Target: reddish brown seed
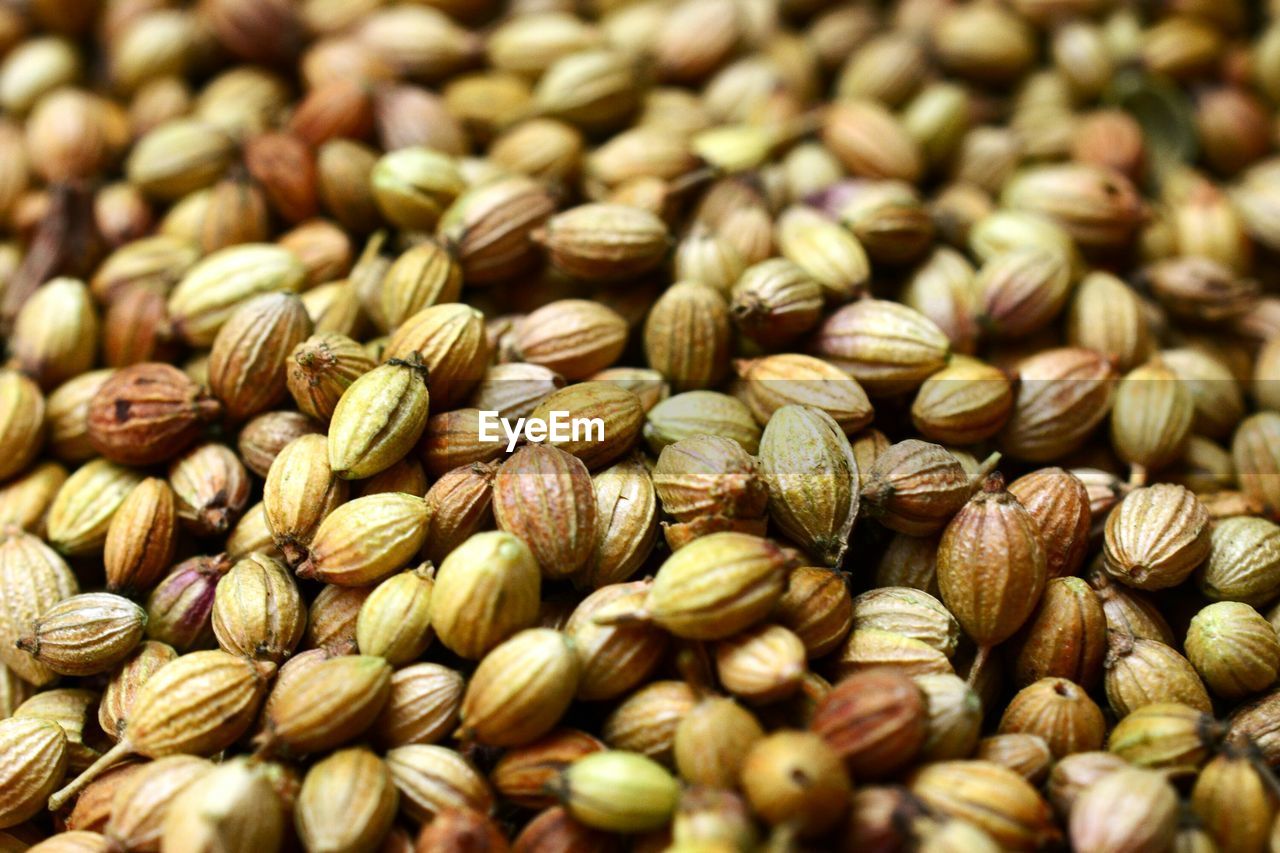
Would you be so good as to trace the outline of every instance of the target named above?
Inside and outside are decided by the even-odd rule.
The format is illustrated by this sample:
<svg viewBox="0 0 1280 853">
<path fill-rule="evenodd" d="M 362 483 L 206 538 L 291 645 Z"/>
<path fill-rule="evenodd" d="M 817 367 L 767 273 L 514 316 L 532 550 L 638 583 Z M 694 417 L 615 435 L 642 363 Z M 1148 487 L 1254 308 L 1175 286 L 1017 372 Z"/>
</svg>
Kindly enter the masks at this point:
<svg viewBox="0 0 1280 853">
<path fill-rule="evenodd" d="M 222 406 L 182 371 L 172 365 L 148 362 L 120 369 L 101 387 L 90 403 L 88 418 L 90 440 L 96 450 L 111 460 L 132 465 L 150 465 L 170 459 L 195 441 L 205 425 L 217 418 Z"/>
</svg>

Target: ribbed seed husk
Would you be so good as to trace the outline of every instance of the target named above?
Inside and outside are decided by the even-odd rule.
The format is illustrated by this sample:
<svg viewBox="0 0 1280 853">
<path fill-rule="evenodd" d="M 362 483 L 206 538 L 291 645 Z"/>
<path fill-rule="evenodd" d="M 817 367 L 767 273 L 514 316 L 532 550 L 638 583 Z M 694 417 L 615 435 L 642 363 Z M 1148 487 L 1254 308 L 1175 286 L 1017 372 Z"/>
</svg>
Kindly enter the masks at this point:
<svg viewBox="0 0 1280 853">
<path fill-rule="evenodd" d="M 339 506 L 321 522 L 310 544 L 308 558 L 298 567 L 297 576 L 347 586 L 354 586 L 375 583 L 408 564 L 421 546 L 426 532 L 427 507 L 423 498 L 401 493 L 382 493 L 355 499 Z"/>
<path fill-rule="evenodd" d="M 769 492 L 769 515 L 785 535 L 825 565 L 836 566 L 842 561 L 858 511 L 859 497 L 854 485 L 859 482 L 857 464 L 847 437 L 833 418 L 823 410 L 807 406 L 787 405 L 774 412 L 764 430 L 760 450 L 760 461 Z"/>
<path fill-rule="evenodd" d="M 278 664 L 288 657 L 301 640 L 306 626 L 306 607 L 292 577 L 281 563 L 265 555 L 252 554 L 238 562 L 217 583 L 211 617 L 214 634 L 222 650 L 257 660 L 268 660 Z"/>
<path fill-rule="evenodd" d="M 280 450 L 267 473 L 263 491 L 263 510 L 275 542 L 291 566 L 300 563 L 321 522 L 348 498 L 349 482 L 335 476 L 329 465 L 326 436 L 319 435 L 304 435 L 292 441 Z"/>
<path fill-rule="evenodd" d="M 61 781 L 68 762 L 67 742 L 62 728 L 55 722 L 38 718 L 12 718 L 0 721 L 0 790 L 5 792 L 0 804 L 0 828 L 13 827 L 39 814 L 44 808 L 49 794 Z"/>
<path fill-rule="evenodd" d="M 330 466 L 334 474 L 345 479 L 363 479 L 383 471 L 408 454 L 421 435 L 429 415 L 429 399 L 425 371 L 418 363 L 393 360 L 362 375 L 346 389 L 333 412 L 328 434 L 328 451 Z"/>
<path fill-rule="evenodd" d="M 175 495 L 167 482 L 158 478 L 148 478 L 134 488 L 125 499 L 111 520 L 105 541 L 103 558 L 108 591 L 150 590 L 172 564 L 176 546 L 177 522 Z"/>
<path fill-rule="evenodd" d="M 551 730 L 573 701 L 581 676 L 582 666 L 572 640 L 564 634 L 550 629 L 528 629 L 517 634 L 495 648 L 483 658 L 468 684 L 461 710 L 459 735 L 465 739 L 496 746 L 510 746 L 529 742 Z"/>
<path fill-rule="evenodd" d="M 11 535 L 0 534 L 0 660 L 16 674 L 33 685 L 44 686 L 58 677 L 53 670 L 16 646 L 17 640 L 30 631 L 41 614 L 58 602 L 75 594 L 78 590 L 76 579 L 60 556 L 36 537 L 26 533 L 16 532 Z"/>
<path fill-rule="evenodd" d="M 484 813 L 490 812 L 494 804 L 493 794 L 483 776 L 455 750 L 433 745 L 416 744 L 398 747 L 388 751 L 385 760 L 401 797 L 401 809 L 412 820 L 426 822 L 440 811 L 452 808 L 468 808 Z"/>
<path fill-rule="evenodd" d="M 122 735 L 133 708 L 139 690 L 161 667 L 177 659 L 178 654 L 172 647 L 160 642 L 148 640 L 141 643 L 114 671 L 103 692 L 98 709 L 98 724 L 109 738 L 117 739 Z"/>
<path fill-rule="evenodd" d="M 430 622 L 442 644 L 463 658 L 478 659 L 514 633 L 537 624 L 542 581 L 537 563 L 527 545 L 515 535 L 500 531 L 489 531 L 474 535 L 448 555 L 438 569 L 430 604 Z"/>
<path fill-rule="evenodd" d="M 319 662 L 307 672 L 306 677 L 290 681 L 274 694 L 267 712 L 266 729 L 259 741 L 267 748 L 281 748 L 294 756 L 331 749 L 358 736 L 369 727 L 385 705 L 390 692 L 391 668 L 383 659 L 368 656 L 348 655 Z"/>
<path fill-rule="evenodd" d="M 380 757 L 365 748 L 351 748 L 335 752 L 311 767 L 303 781 L 294 812 L 294 822 L 301 839 L 307 850 L 348 851 L 372 849 L 381 842 L 394 821 L 399 798 L 390 770 Z"/>
<path fill-rule="evenodd" d="M 128 599 L 109 593 L 87 593 L 67 598 L 48 609 L 33 623 L 31 632 L 17 640 L 19 647 L 58 674 L 84 676 L 105 672 L 124 659 L 142 640 L 147 619 L 146 611 Z"/>
<path fill-rule="evenodd" d="M 398 670 L 392 676 L 390 694 L 386 704 L 371 728 L 371 733 L 376 743 L 389 748 L 415 743 L 429 744 L 441 741 L 455 730 L 466 682 L 458 672 L 434 663 L 411 664 Z"/>
<path fill-rule="evenodd" d="M 657 574 L 646 598 L 643 614 L 677 636 L 693 639 L 718 639 L 730 636 L 764 618 L 772 609 L 784 591 L 787 572 L 792 566 L 791 560 L 778 545 L 760 537 L 736 532 L 720 532 L 697 539 L 668 558 Z"/>
</svg>

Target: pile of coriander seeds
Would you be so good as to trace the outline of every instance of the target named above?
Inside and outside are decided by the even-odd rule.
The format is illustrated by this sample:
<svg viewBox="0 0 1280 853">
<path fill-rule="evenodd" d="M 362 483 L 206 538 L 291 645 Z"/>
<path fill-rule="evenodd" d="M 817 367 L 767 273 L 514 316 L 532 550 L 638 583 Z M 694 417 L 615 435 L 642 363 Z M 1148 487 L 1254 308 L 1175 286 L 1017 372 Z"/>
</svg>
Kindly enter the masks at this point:
<svg viewBox="0 0 1280 853">
<path fill-rule="evenodd" d="M 0 850 L 45 853 L 923 853 L 1068 850 L 1096 853 L 1266 853 L 1280 848 L 1280 2 L 1257 0 L 0 0 Z"/>
</svg>

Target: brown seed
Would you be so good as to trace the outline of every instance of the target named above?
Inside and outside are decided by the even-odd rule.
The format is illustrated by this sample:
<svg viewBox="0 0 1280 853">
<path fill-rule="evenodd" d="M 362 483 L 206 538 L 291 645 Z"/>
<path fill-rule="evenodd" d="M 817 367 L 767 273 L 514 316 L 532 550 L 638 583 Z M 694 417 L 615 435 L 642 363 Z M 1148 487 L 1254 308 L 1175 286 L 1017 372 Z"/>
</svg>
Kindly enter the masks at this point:
<svg viewBox="0 0 1280 853">
<path fill-rule="evenodd" d="M 297 344 L 289 355 L 286 373 L 286 384 L 290 395 L 303 413 L 321 421 L 328 421 L 344 391 L 359 377 L 375 367 L 375 362 L 366 353 L 363 347 L 349 337 L 333 332 L 320 332 Z"/>
<path fill-rule="evenodd" d="M 570 380 L 579 380 L 612 365 L 621 354 L 627 339 L 627 324 L 621 316 L 601 304 L 584 300 L 567 299 L 551 303 L 529 314 L 517 327 L 516 346 L 523 360 L 548 367 Z"/>
<path fill-rule="evenodd" d="M 67 833 L 76 831 L 94 833 L 103 833 L 110 817 L 112 800 L 116 792 L 130 776 L 137 772 L 143 765 L 139 763 L 125 763 L 111 769 L 85 788 L 66 817 L 65 824 Z M 14 837 L 10 834 L 6 840 Z"/>
<path fill-rule="evenodd" d="M 1046 555 L 1047 578 L 1052 579 L 1072 575 L 1077 572 L 1085 556 L 1092 517 L 1087 489 L 1077 477 L 1061 468 L 1043 468 L 1019 478 L 1009 485 L 1009 491 L 1034 518 L 1039 528 Z"/>
<path fill-rule="evenodd" d="M 271 293 L 258 296 L 242 304 L 221 328 L 213 342 L 209 366 L 210 384 L 213 392 L 223 404 L 226 414 L 233 419 L 242 420 L 266 410 L 280 401 L 286 394 L 286 360 L 290 352 L 311 333 L 312 324 L 301 301 L 295 294 Z"/>
<path fill-rule="evenodd" d="M 143 363 L 124 368 L 114 374 L 94 395 L 89 408 L 89 438 L 95 448 L 107 458 L 127 464 L 146 465 L 165 461 L 183 450 L 197 439 L 205 424 L 215 419 L 221 413 L 221 405 L 181 371 L 171 365 L 156 363 Z"/>
<path fill-rule="evenodd" d="M 601 625 L 595 618 L 613 612 L 631 612 L 641 605 L 650 585 L 645 582 L 604 586 L 583 599 L 574 610 L 563 630 L 572 640 L 583 665 L 576 698 L 589 701 L 616 698 L 634 689 L 649 676 L 665 655 L 668 644 L 667 635 L 655 626 L 640 624 Z"/>
<path fill-rule="evenodd" d="M 11 450 L 7 457 L 0 465 L 0 479 L 7 479 L 25 469 L 40 451 L 44 437 L 46 404 L 38 386 L 24 375 L 13 370 L 0 370 L 0 401 L 4 404 L 3 413 L 0 417 L 0 441 Z"/>
<path fill-rule="evenodd" d="M 643 460 L 633 456 L 595 475 L 593 481 L 596 503 L 596 546 L 590 562 L 575 578 L 584 587 L 597 588 L 627 580 L 646 561 L 656 544 L 657 533 L 658 504 L 652 479 Z"/>
<path fill-rule="evenodd" d="M 876 568 L 875 586 L 902 586 L 925 591 L 936 598 L 939 594 L 936 576 L 936 560 L 937 546 L 940 536 L 920 538 L 898 533 L 893 535 Z"/>
<path fill-rule="evenodd" d="M 43 528 L 45 516 L 56 494 L 68 476 L 65 468 L 55 462 L 38 463 L 28 469 L 26 473 L 11 480 L 0 486 L 0 525 L 12 525 L 22 530 L 35 531 Z"/>
<path fill-rule="evenodd" d="M 465 281 L 481 285 L 496 283 L 525 272 L 537 262 L 539 253 L 529 235 L 557 210 L 553 192 L 543 184 L 521 176 L 513 176 L 473 188 L 463 194 L 445 211 L 438 225 L 438 235 L 451 245 L 463 270 Z"/>
<path fill-rule="evenodd" d="M 999 437 L 1002 451 L 1016 458 L 1039 462 L 1055 459 L 1079 447 L 1108 413 L 1113 398 L 1114 370 L 1101 354 L 1078 348 L 1044 350 L 1019 362 L 1016 369 L 1020 379 L 1012 416 Z"/>
<path fill-rule="evenodd" d="M 1262 849 L 1269 839 L 1276 812 L 1274 795 L 1262 773 L 1255 766 L 1255 758 L 1229 748 L 1204 766 L 1191 792 L 1191 810 L 1203 823 L 1204 828 L 1222 850 Z"/>
<path fill-rule="evenodd" d="M 1014 672 L 1017 683 L 1023 686 L 1047 677 L 1066 679 L 1086 687 L 1095 686 L 1100 676 L 1106 649 L 1107 624 L 1103 607 L 1093 589 L 1082 579 L 1073 577 L 1052 578 L 1046 585 L 1036 611 L 1028 620 L 1020 639 L 1020 645 L 1014 665 Z"/>
<path fill-rule="evenodd" d="M 892 530 L 914 536 L 924 536 L 940 531 L 965 503 L 971 492 L 970 480 L 957 459 L 940 446 L 912 439 L 891 446 L 876 458 L 862 483 L 861 498 L 866 512 Z"/>
<path fill-rule="evenodd" d="M 492 523 L 492 489 L 497 467 L 491 463 L 472 463 L 449 471 L 433 483 L 425 496 L 428 514 L 425 554 L 438 565 L 469 537 Z"/>
<path fill-rule="evenodd" d="M 836 663 L 836 674 L 841 678 L 858 672 L 881 667 L 890 667 L 911 676 L 954 673 L 954 666 L 944 653 L 924 641 L 882 629 L 863 628 L 850 631 L 839 651 Z"/>
<path fill-rule="evenodd" d="M 1095 783 L 1111 773 L 1130 767 L 1124 759 L 1110 753 L 1093 751 L 1070 755 L 1053 765 L 1046 788 L 1048 798 L 1060 816 L 1068 816 L 1076 799 Z M 1025 737 L 1015 735 L 997 737 Z"/>
<path fill-rule="evenodd" d="M 923 746 L 927 733 L 927 720 L 924 694 L 908 676 L 886 669 L 856 673 L 840 681 L 818 705 L 810 725 L 812 730 L 822 736 L 843 759 L 855 778 L 887 776 L 911 762 Z"/>
<path fill-rule="evenodd" d="M 265 478 L 276 455 L 292 441 L 304 435 L 320 432 L 316 422 L 298 412 L 284 411 L 272 411 L 252 419 L 241 429 L 237 444 L 240 455 L 247 468 L 260 477 Z"/>
<path fill-rule="evenodd" d="M 825 565 L 838 566 L 843 559 L 858 511 L 859 497 L 853 486 L 860 481 L 855 458 L 847 437 L 832 417 L 822 410 L 800 405 L 787 405 L 776 411 L 766 425 L 761 441 L 760 460 L 769 495 L 769 515 L 785 535 Z"/>
<path fill-rule="evenodd" d="M 369 585 L 349 587 L 326 584 L 309 606 L 307 627 L 303 645 L 309 650 L 322 649 L 333 655 L 352 654 L 356 647 L 356 626 L 360 608 L 375 586 Z"/>
<path fill-rule="evenodd" d="M 1187 656 L 1215 695 L 1229 699 L 1239 699 L 1265 689 L 1275 682 L 1280 666 L 1280 640 L 1271 624 L 1249 605 L 1238 602 L 1217 602 L 1204 608 L 1191 619 L 1184 644 Z"/>
<path fill-rule="evenodd" d="M 773 608 L 784 590 L 786 575 L 792 565 L 791 557 L 774 543 L 756 536 L 733 532 L 718 532 L 697 539 L 667 559 L 657 573 L 638 618 L 650 619 L 677 636 L 693 639 L 721 639 L 729 637 L 764 618 Z"/>
<path fill-rule="evenodd" d="M 127 599 L 108 593 L 87 593 L 66 598 L 44 611 L 32 624 L 30 633 L 18 638 L 17 646 L 53 671 L 65 675 L 92 675 L 110 670 L 130 653 L 142 639 L 146 622 L 146 611 Z"/>
<path fill-rule="evenodd" d="M 1158 702 L 1139 707 L 1119 721 L 1109 736 L 1108 747 L 1111 754 L 1133 765 L 1155 769 L 1166 769 L 1172 772 L 1196 772 L 1218 746 L 1225 729 L 1214 720 L 1211 714 L 1185 704 L 1165 702 Z"/>
<path fill-rule="evenodd" d="M 692 689 L 681 681 L 654 681 L 639 689 L 620 704 L 606 719 L 601 731 L 603 740 L 612 748 L 640 753 L 668 766 L 672 766 L 675 733 L 681 720 L 687 716 L 698 700 Z"/>
<path fill-rule="evenodd" d="M 384 493 L 355 499 L 340 506 L 322 521 L 311 542 L 308 558 L 297 568 L 297 576 L 347 586 L 361 586 L 379 581 L 406 564 L 421 547 L 425 535 L 426 507 L 424 500 L 408 494 Z"/>
<path fill-rule="evenodd" d="M 660 373 L 678 392 L 711 387 L 723 378 L 728 369 L 731 340 L 729 307 L 723 295 L 714 288 L 700 281 L 678 281 L 666 290 L 653 305 L 645 321 L 643 340 L 646 362 Z"/>
<path fill-rule="evenodd" d="M 176 459 L 169 468 L 169 482 L 175 493 L 179 517 L 187 528 L 196 535 L 204 537 L 222 534 L 234 526 L 244 512 L 248 502 L 250 483 L 248 473 L 240 459 L 232 449 L 223 444 L 207 443 L 196 447 Z"/>
<path fill-rule="evenodd" d="M 556 806 L 544 810 L 531 820 L 514 839 L 512 846 L 513 853 L 552 853 L 559 850 L 568 853 L 607 853 L 613 843 L 613 835 L 587 827 L 573 819 L 564 807 Z"/>
<path fill-rule="evenodd" d="M 1172 844 L 1178 822 L 1178 797 L 1173 787 L 1160 774 L 1141 769 L 1120 769 L 1103 777 L 1080 793 L 1070 809 L 1070 836 L 1072 844 L 1079 849 L 1166 849 Z"/>
<path fill-rule="evenodd" d="M 160 668 L 178 658 L 178 653 L 171 647 L 163 643 L 149 640 L 141 643 L 116 669 L 103 692 L 98 709 L 98 722 L 104 733 L 110 738 L 119 739 L 130 716 L 139 690 Z"/>
<path fill-rule="evenodd" d="M 432 639 L 429 618 L 434 569 L 429 563 L 393 576 L 381 582 L 362 604 L 357 623 L 357 645 L 362 654 L 382 657 L 394 667 L 409 663 L 420 657 Z"/>
<path fill-rule="evenodd" d="M 754 811 L 771 824 L 790 824 L 800 836 L 819 836 L 838 822 L 851 791 L 849 776 L 838 755 L 823 739 L 812 733 L 782 730 L 758 741 L 744 759 L 741 775 L 741 784 Z"/>
<path fill-rule="evenodd" d="M 396 329 L 387 343 L 383 357 L 384 361 L 393 359 L 412 360 L 418 358 L 427 371 L 427 384 L 434 410 L 441 411 L 452 409 L 465 400 L 483 377 L 491 359 L 491 346 L 485 334 L 484 314 L 467 305 L 454 303 L 446 303 L 425 308 L 409 317 Z"/>
<path fill-rule="evenodd" d="M 345 850 L 370 848 L 382 841 L 393 823 L 398 802 L 398 793 L 386 764 L 375 754 L 364 748 L 350 748 L 333 753 L 311 767 L 303 782 L 294 812 L 294 820 L 299 835 L 307 849 Z"/>
<path fill-rule="evenodd" d="M 163 479 L 148 478 L 136 486 L 123 501 L 113 517 L 107 531 L 103 559 L 108 590 L 115 592 L 131 592 L 151 589 L 173 562 L 177 538 L 177 517 L 173 491 Z"/>
<path fill-rule="evenodd" d="M 536 624 L 541 581 L 538 565 L 527 545 L 510 533 L 494 531 L 476 534 L 448 555 L 439 568 L 432 596 L 430 621 L 442 643 L 458 655 L 477 660 L 514 633 Z"/>
<path fill-rule="evenodd" d="M 280 665 L 301 641 L 306 624 L 306 607 L 292 577 L 282 564 L 266 556 L 254 554 L 239 561 L 218 581 L 211 615 L 212 627 L 220 647 L 226 651 L 257 660 L 267 660 Z"/>
<path fill-rule="evenodd" d="M 421 439 L 417 444 L 416 453 L 430 476 L 440 477 L 461 466 L 499 461 L 505 456 L 507 439 L 491 420 L 487 425 L 481 420 L 484 416 L 480 410 L 471 407 L 436 414 L 428 420 Z M 482 439 L 482 429 L 487 429 L 488 435 Z"/>
<path fill-rule="evenodd" d="M 927 765 L 912 776 L 909 782 L 910 790 L 928 806 L 954 818 L 972 823 L 985 831 L 1004 848 L 1015 850 L 1033 850 L 1045 843 L 1051 843 L 1057 834 L 1049 807 L 1032 786 L 1012 771 L 986 761 L 950 761 Z"/>
<path fill-rule="evenodd" d="M 17 647 L 17 641 L 33 629 L 41 615 L 56 604 L 78 592 L 77 581 L 62 558 L 35 536 L 23 533 L 0 535 L 0 660 L 19 677 L 33 685 L 42 686 L 54 681 L 57 676 L 53 670 Z"/>
<path fill-rule="evenodd" d="M 7 827 L 16 826 L 40 813 L 50 792 L 62 779 L 68 760 L 66 739 L 62 728 L 55 722 L 38 718 L 11 718 L 0 722 L 0 754 L 3 758 L 0 786 L 6 793 L 0 812 L 0 825 Z"/>
<path fill-rule="evenodd" d="M 157 758 L 178 754 L 210 755 L 228 747 L 244 733 L 252 722 L 265 687 L 265 677 L 275 668 L 270 664 L 252 662 L 218 650 L 189 653 L 162 668 L 142 686 L 136 699 L 125 737 L 77 779 L 52 796 L 49 803 L 51 810 L 56 810 L 103 770 L 132 753 Z"/>
<path fill-rule="evenodd" d="M 1109 704 L 1119 718 L 1143 706 L 1157 702 L 1183 703 L 1206 712 L 1211 710 L 1212 705 L 1204 686 L 1192 665 L 1174 649 L 1160 642 L 1113 633 L 1109 635 L 1109 649 L 1104 666 L 1106 671 L 1104 683 Z"/>
<path fill-rule="evenodd" d="M 460 739 L 498 746 L 512 746 L 530 742 L 551 730 L 571 704 L 581 677 L 582 666 L 571 639 L 557 631 L 539 628 L 522 631 L 496 647 L 483 658 L 468 684 L 461 710 Z"/>
<path fill-rule="evenodd" d="M 380 315 L 388 328 L 395 329 L 423 309 L 437 304 L 458 302 L 462 284 L 461 269 L 445 248 L 434 241 L 428 240 L 410 248 L 392 262 L 380 286 Z"/>
<path fill-rule="evenodd" d="M 1104 544 L 1104 567 L 1108 574 L 1127 585 L 1149 590 L 1161 589 L 1180 584 L 1208 555 L 1210 548 L 1209 514 L 1192 493 L 1183 487 L 1170 484 L 1158 484 L 1147 488 L 1136 489 L 1108 516 Z"/>
<path fill-rule="evenodd" d="M 765 704 L 785 699 L 796 692 L 806 671 L 806 650 L 802 640 L 783 626 L 766 624 L 750 628 L 734 637 L 717 643 L 714 650 L 717 675 L 724 689 L 734 695 L 754 704 Z"/>
<path fill-rule="evenodd" d="M 562 770 L 574 761 L 588 754 L 604 750 L 605 744 L 587 733 L 574 729 L 557 729 L 533 742 L 508 750 L 493 768 L 489 778 L 495 789 L 505 798 L 525 808 L 547 808 L 557 801 L 551 786 Z"/>
<path fill-rule="evenodd" d="M 923 642 L 949 658 L 955 654 L 960 636 L 960 627 L 954 616 L 933 596 L 921 590 L 907 587 L 886 586 L 873 589 L 859 595 L 852 600 L 850 607 L 851 625 L 856 630 L 876 630 L 889 632 Z"/>
<path fill-rule="evenodd" d="M 982 702 L 976 691 L 958 676 L 950 674 L 917 676 L 914 680 L 925 696 L 928 733 L 920 755 L 927 761 L 948 760 L 972 755 L 978 742 L 982 720 Z"/>
<path fill-rule="evenodd" d="M 95 746 L 101 743 L 93 726 L 93 709 L 100 696 L 94 691 L 78 688 L 57 688 L 38 692 L 24 701 L 13 713 L 14 718 L 35 718 L 46 719 L 56 723 L 62 728 L 67 741 L 68 772 L 80 772 L 92 764 L 101 754 Z"/>
<path fill-rule="evenodd" d="M 982 489 L 949 523 L 939 544 L 937 570 L 942 599 L 980 649 L 989 648 L 1009 638 L 1027 621 L 1045 585 L 1045 557 L 1038 526 L 1033 518 L 1003 486 L 1003 478 L 993 474 Z"/>
<path fill-rule="evenodd" d="M 871 396 L 880 397 L 913 390 L 931 375 L 944 367 L 950 350 L 950 342 L 936 324 L 915 310 L 887 300 L 867 299 L 843 307 L 827 318 L 817 331 L 814 352 L 854 377 Z"/>
<path fill-rule="evenodd" d="M 733 287 L 730 312 L 741 332 L 764 348 L 775 349 L 782 347 L 814 327 L 820 319 L 823 302 L 822 288 L 797 264 L 784 258 L 770 258 L 747 268 Z"/>
<path fill-rule="evenodd" d="M 586 466 L 578 459 L 565 451 L 552 447 L 536 445 L 521 448 L 500 467 L 494 482 L 493 497 L 494 512 L 499 528 L 517 536 L 527 543 L 543 573 L 549 579 L 566 577 L 581 570 L 591 558 L 595 544 L 596 507 L 593 486 Z"/>
<path fill-rule="evenodd" d="M 1103 744 L 1105 732 L 1105 722 L 1101 710 L 1076 683 L 1060 678 L 1043 678 L 1024 688 L 1013 698 L 1001 717 L 1000 733 L 1026 733 L 1041 736 L 1057 759 L 1074 753 L 1100 749 Z"/>
<path fill-rule="evenodd" d="M 769 491 L 761 476 L 755 459 L 736 442 L 713 435 L 701 435 L 680 440 L 663 448 L 652 471 L 653 486 L 666 513 L 684 522 L 708 515 L 752 518 L 764 516 Z"/>
<path fill-rule="evenodd" d="M 1194 404 L 1189 390 L 1175 372 L 1156 359 L 1132 370 L 1122 378 L 1116 389 L 1111 415 L 1111 441 L 1118 455 L 1125 461 L 1144 470 L 1159 470 L 1180 459 L 1184 452 L 1194 416 Z"/>
<path fill-rule="evenodd" d="M 458 809 L 450 808 L 438 812 L 418 836 L 416 850 L 481 850 L 504 851 L 509 849 L 506 838 L 493 819 L 472 809 Z"/>
<path fill-rule="evenodd" d="M 329 466 L 327 452 L 327 439 L 320 435 L 311 434 L 299 437 L 279 451 L 268 472 L 263 489 L 263 508 L 273 539 L 289 564 L 295 566 L 301 563 L 320 523 L 335 509 L 346 500 L 349 490 L 348 482 L 335 476 Z"/>
<path fill-rule="evenodd" d="M 468 406 L 481 410 L 496 411 L 499 416 L 512 420 L 529 415 L 540 400 L 566 384 L 562 376 L 540 365 L 514 362 L 490 365 L 469 399 Z M 592 378 L 604 379 L 599 375 Z"/>
<path fill-rule="evenodd" d="M 195 781 L 172 802 L 164 822 L 161 850 L 187 850 L 211 853 L 225 845 L 234 849 L 275 849 L 281 844 L 284 833 L 284 807 L 262 768 L 242 757 L 219 765 Z"/>
<path fill-rule="evenodd" d="M 1016 733 L 993 735 L 980 740 L 974 753 L 973 757 L 979 760 L 989 761 L 1012 770 L 1033 785 L 1039 785 L 1050 772 L 1051 765 L 1055 767 L 1053 754 L 1042 737 L 1036 735 Z M 1088 755 L 1096 755 L 1100 753 L 1082 753 Z"/>
<path fill-rule="evenodd" d="M 299 755 L 330 750 L 357 737 L 370 727 L 386 703 L 390 692 L 391 667 L 382 658 L 354 655 L 346 655 L 318 662 L 306 672 L 306 678 L 296 678 L 278 685 L 265 712 L 266 727 L 256 740 L 261 749 Z"/>
<path fill-rule="evenodd" d="M 551 263 L 559 270 L 573 277 L 589 281 L 612 281 L 632 279 L 657 266 L 667 254 L 670 240 L 665 224 L 652 214 L 634 207 L 614 204 L 586 204 L 568 210 L 551 217 L 530 236 L 543 246 Z"/>
<path fill-rule="evenodd" d="M 104 830 L 107 835 L 128 849 L 142 851 L 158 851 L 166 817 L 175 799 L 198 779 L 215 767 L 209 760 L 192 756 L 176 755 L 158 759 L 142 765 L 116 790 L 110 806 L 110 818 Z"/>
<path fill-rule="evenodd" d="M 1197 584 L 1204 594 L 1215 600 L 1235 600 L 1258 606 L 1272 599 L 1280 584 L 1280 527 L 1262 518 L 1241 517 L 1219 520 L 1211 528 L 1209 557 L 1197 575 Z"/>
<path fill-rule="evenodd" d="M 451 808 L 468 808 L 484 813 L 490 812 L 494 804 L 493 794 L 484 778 L 469 761 L 452 749 L 430 745 L 415 744 L 398 747 L 387 752 L 385 760 L 400 795 L 400 808 L 412 821 L 429 822 L 436 814 Z"/>
<path fill-rule="evenodd" d="M 779 601 L 774 615 L 778 623 L 792 631 L 802 642 L 810 659 L 822 657 L 837 648 L 851 628 L 853 619 L 853 605 L 844 577 L 837 572 L 817 567 L 798 567 L 790 573 L 785 593 Z"/>
<path fill-rule="evenodd" d="M 455 730 L 465 684 L 464 679 L 459 673 L 437 664 L 421 663 L 403 667 L 392 675 L 390 695 L 385 706 L 371 728 L 372 735 L 379 744 L 392 747 L 415 743 L 437 743 Z"/>
<path fill-rule="evenodd" d="M 580 438 L 575 429 L 570 429 L 568 441 L 548 436 L 547 443 L 573 454 L 592 470 L 597 470 L 616 460 L 631 449 L 639 437 L 644 420 L 644 411 L 638 397 L 630 391 L 607 382 L 584 381 L 552 393 L 539 402 L 529 417 L 531 421 L 542 421 L 554 425 L 554 420 L 567 418 L 571 424 L 584 419 L 588 424 Z"/>
</svg>

